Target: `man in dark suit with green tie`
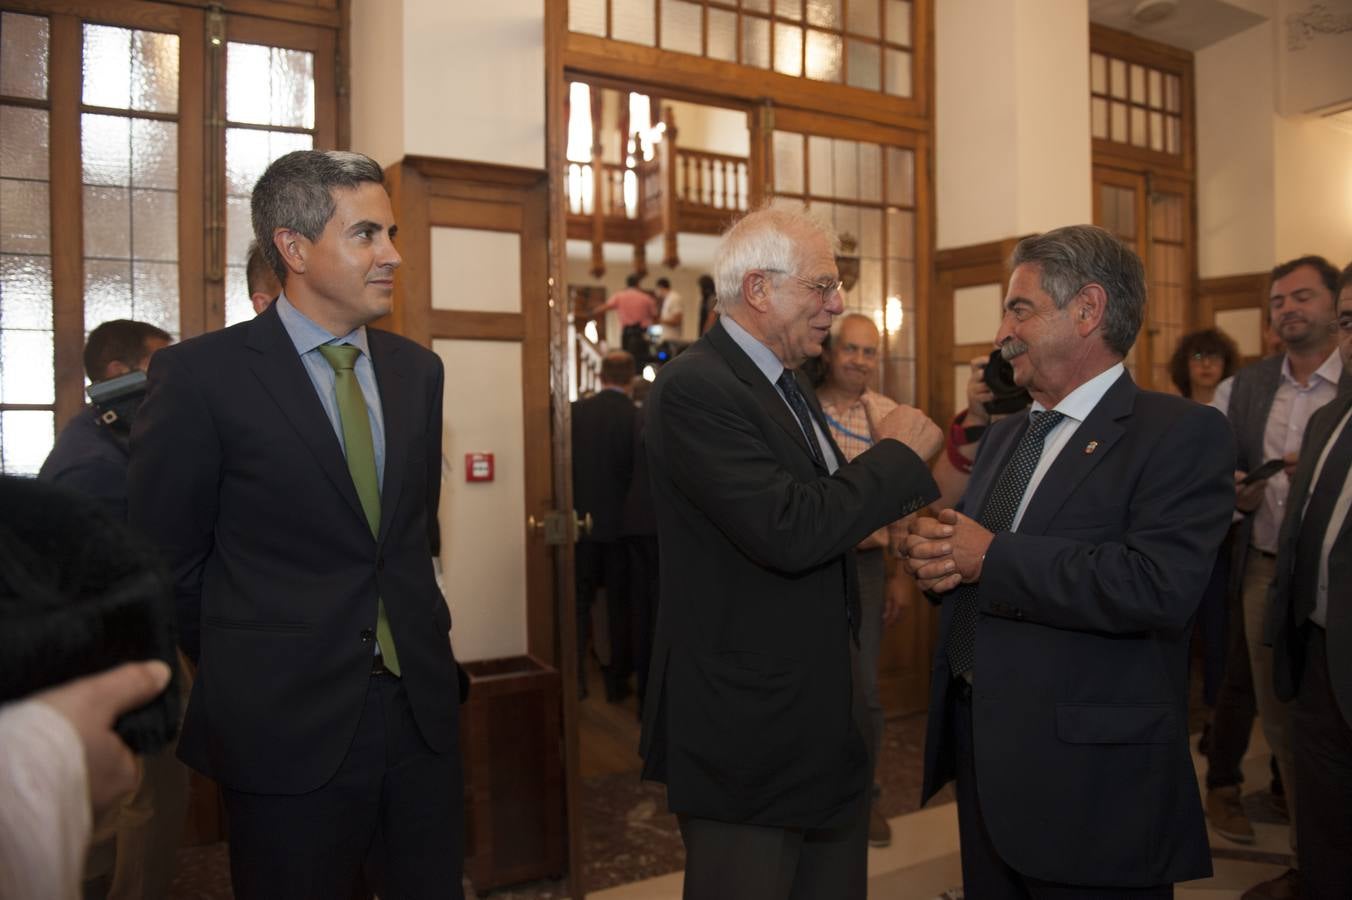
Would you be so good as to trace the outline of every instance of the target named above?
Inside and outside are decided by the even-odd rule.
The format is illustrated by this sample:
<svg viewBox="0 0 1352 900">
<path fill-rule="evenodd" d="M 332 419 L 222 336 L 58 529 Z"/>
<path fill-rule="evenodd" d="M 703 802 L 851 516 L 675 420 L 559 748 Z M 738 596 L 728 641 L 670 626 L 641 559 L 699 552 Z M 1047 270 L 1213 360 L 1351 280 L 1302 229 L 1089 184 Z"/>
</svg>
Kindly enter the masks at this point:
<svg viewBox="0 0 1352 900">
<path fill-rule="evenodd" d="M 402 261 L 392 242 L 396 229 L 380 166 L 360 153 L 297 151 L 275 160 L 254 188 L 251 213 L 258 243 L 284 285 L 281 297 L 256 319 L 183 342 L 151 364 L 148 393 L 132 436 L 130 520 L 159 542 L 176 578 L 180 642 L 198 668 L 179 744 L 183 761 L 222 784 L 228 817 L 233 888 L 238 898 L 449 897 L 461 897 L 461 776 L 458 745 L 457 668 L 448 640 L 449 612 L 435 580 L 444 369 L 436 355 L 404 338 L 365 327 L 391 309 L 394 271 Z"/>
</svg>

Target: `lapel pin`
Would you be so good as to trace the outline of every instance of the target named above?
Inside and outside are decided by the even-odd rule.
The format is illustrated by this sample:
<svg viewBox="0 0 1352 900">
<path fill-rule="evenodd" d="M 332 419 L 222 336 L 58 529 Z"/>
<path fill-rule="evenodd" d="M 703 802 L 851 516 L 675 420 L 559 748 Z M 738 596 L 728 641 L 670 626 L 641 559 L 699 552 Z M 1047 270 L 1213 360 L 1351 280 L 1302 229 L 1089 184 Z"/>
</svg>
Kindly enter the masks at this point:
<svg viewBox="0 0 1352 900">
<path fill-rule="evenodd" d="M 1091 441 L 1084 447 L 1084 453 L 1087 455 L 1093 454 L 1098 445 L 1098 441 Z"/>
</svg>

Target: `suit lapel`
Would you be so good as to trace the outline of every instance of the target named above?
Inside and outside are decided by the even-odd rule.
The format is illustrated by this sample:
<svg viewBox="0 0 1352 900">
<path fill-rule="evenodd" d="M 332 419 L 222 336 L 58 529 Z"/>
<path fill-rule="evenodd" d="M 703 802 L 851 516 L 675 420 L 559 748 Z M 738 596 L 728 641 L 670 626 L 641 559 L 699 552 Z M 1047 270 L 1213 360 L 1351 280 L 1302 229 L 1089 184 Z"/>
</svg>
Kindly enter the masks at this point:
<svg viewBox="0 0 1352 900">
<path fill-rule="evenodd" d="M 727 362 L 739 379 L 746 383 L 759 404 L 769 417 L 796 442 L 804 454 L 815 461 L 815 457 L 807 443 L 801 426 L 784 399 L 765 375 L 725 330 L 720 321 L 704 336 Z M 808 402 L 815 404 L 815 396 L 810 390 L 805 391 L 812 399 Z"/>
<path fill-rule="evenodd" d="M 385 535 L 398 504 L 402 490 L 408 455 L 408 440 L 415 430 L 410 407 L 411 395 L 404 365 L 405 359 L 399 352 L 398 342 L 386 340 L 386 334 L 367 328 L 367 334 L 384 418 L 385 446 L 384 470 L 381 491 L 381 521 L 379 532 L 381 538 Z"/>
<path fill-rule="evenodd" d="M 1079 426 L 1046 473 L 1028 504 L 1018 529 L 1020 533 L 1044 534 L 1055 515 L 1080 484 L 1109 454 L 1112 447 L 1125 433 L 1125 428 L 1118 421 L 1130 416 L 1139 390 L 1125 371 Z"/>
<path fill-rule="evenodd" d="M 249 366 L 313 456 L 319 468 L 344 497 L 355 514 L 365 523 L 365 516 L 337 437 L 317 395 L 313 383 L 273 305 L 251 323 L 246 345 L 253 353 Z"/>
</svg>

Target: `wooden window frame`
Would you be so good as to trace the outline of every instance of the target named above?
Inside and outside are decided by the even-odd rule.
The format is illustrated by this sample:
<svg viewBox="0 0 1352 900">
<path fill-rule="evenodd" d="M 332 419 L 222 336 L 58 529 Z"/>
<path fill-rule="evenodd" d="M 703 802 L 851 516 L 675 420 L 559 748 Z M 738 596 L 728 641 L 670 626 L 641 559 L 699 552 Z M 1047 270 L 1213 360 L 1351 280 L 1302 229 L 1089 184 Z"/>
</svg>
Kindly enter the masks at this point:
<svg viewBox="0 0 1352 900">
<path fill-rule="evenodd" d="M 1172 177 L 1195 178 L 1195 89 L 1193 56 L 1190 52 L 1099 25 L 1090 25 L 1090 59 L 1085 64 L 1092 65 L 1092 55 L 1097 54 L 1158 70 L 1180 78 L 1180 153 L 1173 154 L 1102 138 L 1092 138 L 1093 164 L 1139 170 L 1143 167 L 1155 173 Z M 1144 109 L 1149 113 L 1153 109 L 1131 102 L 1128 88 L 1128 99 L 1108 98 L 1113 101 L 1126 103 L 1128 107 Z M 1089 103 L 1096 96 L 1091 92 Z"/>
<path fill-rule="evenodd" d="M 744 64 L 568 31 L 568 0 L 545 0 L 555 11 L 549 19 L 560 33 L 550 38 L 558 44 L 569 80 L 590 80 L 599 76 L 632 85 L 650 81 L 654 72 L 661 72 L 662 96 L 671 96 L 671 89 L 684 89 L 709 99 L 710 95 L 751 104 L 772 96 L 778 105 L 920 131 L 928 130 L 933 93 L 933 0 L 912 0 L 913 16 L 909 47 L 877 38 L 880 51 L 889 47 L 910 52 L 912 96 L 906 98 L 843 83 L 847 70 L 842 68 L 842 83 L 819 81 Z M 714 8 L 777 23 L 844 36 L 847 32 L 809 25 L 804 18 L 796 21 L 770 12 L 752 12 L 725 0 L 703 0 L 702 22 L 707 21 L 707 9 Z M 655 43 L 660 43 L 660 0 L 655 1 Z M 741 56 L 741 22 L 738 18 L 737 54 Z M 611 33 L 610 14 L 612 0 L 607 0 L 607 33 Z M 702 48 L 707 42 L 707 26 L 702 33 Z M 885 33 L 885 21 L 880 19 L 879 31 Z M 773 62 L 773 26 L 770 51 Z"/>
<path fill-rule="evenodd" d="M 178 34 L 179 40 L 179 106 L 174 116 L 134 113 L 137 117 L 175 120 L 178 126 L 178 258 L 180 334 L 184 339 L 223 325 L 224 267 L 210 272 L 206 263 L 214 242 L 219 241 L 218 259 L 224 255 L 224 121 L 211 121 L 212 91 L 219 91 L 219 110 L 224 110 L 224 70 L 213 71 L 207 36 L 209 11 L 218 7 L 225 17 L 227 40 L 242 40 L 316 52 L 316 147 L 345 146 L 349 117 L 346 92 L 341 88 L 346 56 L 347 0 L 314 0 L 306 5 L 276 0 L 5 0 L 0 0 L 1 11 L 43 17 L 49 20 L 49 82 L 47 103 L 7 97 L 5 103 L 48 109 L 50 217 L 55 389 L 54 404 L 4 404 L 4 409 L 53 409 L 57 432 L 84 406 L 84 267 L 81 114 L 110 111 L 82 104 L 83 23 Z M 214 202 L 219 202 L 220 231 L 211 228 Z M 208 160 L 207 147 L 219 140 L 219 156 Z M 207 190 L 213 179 L 220 179 L 214 198 Z M 219 65 L 224 66 L 224 45 L 220 46 Z"/>
</svg>

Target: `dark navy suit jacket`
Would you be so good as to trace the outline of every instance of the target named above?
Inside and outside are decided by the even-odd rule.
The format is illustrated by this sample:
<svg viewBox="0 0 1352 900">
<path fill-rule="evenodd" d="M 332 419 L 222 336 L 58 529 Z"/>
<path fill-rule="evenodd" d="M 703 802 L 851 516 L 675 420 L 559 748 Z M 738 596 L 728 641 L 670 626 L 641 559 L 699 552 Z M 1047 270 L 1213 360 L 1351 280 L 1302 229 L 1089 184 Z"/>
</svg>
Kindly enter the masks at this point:
<svg viewBox="0 0 1352 900">
<path fill-rule="evenodd" d="M 1202 877 L 1212 872 L 1206 832 L 1187 740 L 1187 654 L 1190 625 L 1233 510 L 1234 437 L 1223 415 L 1181 398 L 1139 390 L 1126 372 L 1114 383 L 1064 447 L 1029 502 L 1017 532 L 1000 532 L 990 546 L 981 572 L 972 703 L 977 787 L 990 837 L 1001 858 L 1022 875 L 1059 883 L 1105 886 L 1150 886 Z M 953 605 L 944 603 L 932 678 L 923 796 L 926 801 L 954 775 L 946 646 Z M 981 446 L 961 509 L 976 517 L 1029 420 L 1014 415 L 992 426 Z"/>
<path fill-rule="evenodd" d="M 131 522 L 160 543 L 175 577 L 181 646 L 198 665 L 178 751 L 186 763 L 234 790 L 281 794 L 310 792 L 327 782 L 345 757 L 367 696 L 379 598 L 385 602 L 413 715 L 425 740 L 436 752 L 455 752 L 458 721 L 457 667 L 449 645 L 450 614 L 435 581 L 432 557 L 437 550 L 443 374 L 439 357 L 405 338 L 368 328 L 368 341 L 383 407 L 386 447 L 379 532 L 373 537 L 331 423 L 274 305 L 253 320 L 160 350 L 151 361 L 148 392 L 133 429 L 129 492 Z"/>
</svg>

